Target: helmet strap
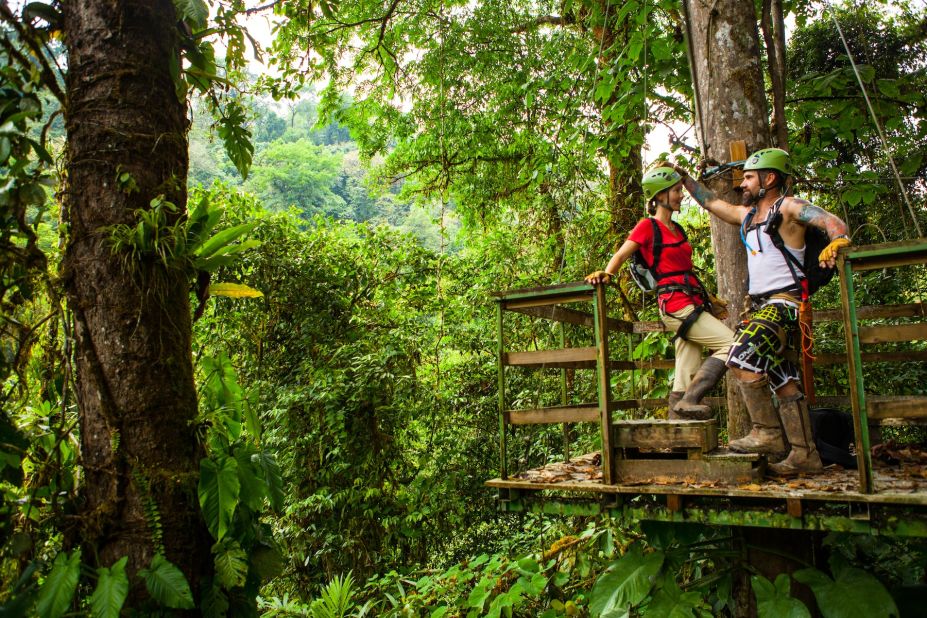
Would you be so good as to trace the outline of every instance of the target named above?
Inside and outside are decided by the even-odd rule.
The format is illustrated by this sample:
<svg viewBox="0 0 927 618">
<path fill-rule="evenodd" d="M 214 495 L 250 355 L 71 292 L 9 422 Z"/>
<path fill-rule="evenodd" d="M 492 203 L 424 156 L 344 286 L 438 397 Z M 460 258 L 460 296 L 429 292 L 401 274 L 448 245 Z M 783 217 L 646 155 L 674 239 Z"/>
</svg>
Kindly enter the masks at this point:
<svg viewBox="0 0 927 618">
<path fill-rule="evenodd" d="M 758 176 L 760 183 L 760 188 L 758 192 L 758 199 L 762 199 L 768 192 L 768 190 L 765 185 L 766 185 L 766 179 L 768 178 L 769 172 L 767 171 L 758 171 Z M 776 173 L 777 177 L 781 179 L 781 175 L 777 172 Z M 781 181 L 779 187 L 781 191 Z"/>
</svg>

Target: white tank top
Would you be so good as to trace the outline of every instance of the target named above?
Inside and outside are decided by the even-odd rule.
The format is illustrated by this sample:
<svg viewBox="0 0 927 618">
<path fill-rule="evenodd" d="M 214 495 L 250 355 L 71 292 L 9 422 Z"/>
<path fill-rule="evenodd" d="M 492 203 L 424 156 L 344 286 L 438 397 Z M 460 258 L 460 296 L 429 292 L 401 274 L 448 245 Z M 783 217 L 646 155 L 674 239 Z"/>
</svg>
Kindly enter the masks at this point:
<svg viewBox="0 0 927 618">
<path fill-rule="evenodd" d="M 796 287 L 795 281 L 785 257 L 781 251 L 775 247 L 765 230 L 767 222 L 763 222 L 744 232 L 749 247 L 747 251 L 747 259 L 749 278 L 749 295 L 760 296 L 775 291 Z M 790 252 L 800 263 L 804 263 L 805 247 L 794 249 L 785 244 L 786 250 Z"/>
</svg>

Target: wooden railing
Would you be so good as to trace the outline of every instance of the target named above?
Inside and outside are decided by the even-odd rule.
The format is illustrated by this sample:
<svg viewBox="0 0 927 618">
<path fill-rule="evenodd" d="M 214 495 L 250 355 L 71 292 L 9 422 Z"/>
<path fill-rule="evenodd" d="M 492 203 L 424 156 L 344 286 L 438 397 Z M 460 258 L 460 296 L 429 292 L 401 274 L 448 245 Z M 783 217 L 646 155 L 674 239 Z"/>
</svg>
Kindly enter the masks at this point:
<svg viewBox="0 0 927 618">
<path fill-rule="evenodd" d="M 850 382 L 850 402 L 853 413 L 860 486 L 860 492 L 873 493 L 873 481 L 869 429 L 870 421 L 887 421 L 906 422 L 927 419 L 927 397 L 897 396 L 882 395 L 877 398 L 867 395 L 862 362 L 879 361 L 897 362 L 927 359 L 927 352 L 862 352 L 862 345 L 894 342 L 927 340 L 927 314 L 923 303 L 875 307 L 857 307 L 854 273 L 872 270 L 927 264 L 927 238 L 913 241 L 845 248 L 838 255 L 838 267 L 841 277 L 842 318 L 844 323 Z M 860 322 L 868 319 L 911 317 L 921 318 L 920 322 L 892 325 L 862 326 Z"/>
</svg>

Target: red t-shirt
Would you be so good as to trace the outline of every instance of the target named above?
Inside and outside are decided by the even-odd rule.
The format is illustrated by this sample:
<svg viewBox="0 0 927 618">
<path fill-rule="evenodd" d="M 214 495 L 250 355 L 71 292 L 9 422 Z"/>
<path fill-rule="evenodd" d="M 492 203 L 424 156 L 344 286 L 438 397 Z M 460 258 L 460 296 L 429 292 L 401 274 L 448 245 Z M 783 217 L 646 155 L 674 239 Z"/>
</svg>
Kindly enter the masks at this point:
<svg viewBox="0 0 927 618">
<path fill-rule="evenodd" d="M 676 246 L 665 246 L 683 240 L 683 236 L 675 226 L 671 230 L 658 220 L 654 219 L 660 228 L 664 245 L 661 251 L 658 269 L 659 273 L 686 271 L 692 271 L 692 248 L 688 241 Z M 653 244 L 654 240 L 653 227 L 648 217 L 638 223 L 627 238 L 639 244 L 641 253 L 648 264 L 653 263 Z M 658 301 L 663 311 L 667 313 L 675 312 L 689 305 L 700 305 L 704 303 L 699 295 L 689 295 L 681 291 L 660 294 Z M 658 279 L 660 284 L 675 283 L 686 284 L 686 275 L 682 274 Z M 698 290 L 698 284 L 691 276 L 688 283 Z"/>
</svg>

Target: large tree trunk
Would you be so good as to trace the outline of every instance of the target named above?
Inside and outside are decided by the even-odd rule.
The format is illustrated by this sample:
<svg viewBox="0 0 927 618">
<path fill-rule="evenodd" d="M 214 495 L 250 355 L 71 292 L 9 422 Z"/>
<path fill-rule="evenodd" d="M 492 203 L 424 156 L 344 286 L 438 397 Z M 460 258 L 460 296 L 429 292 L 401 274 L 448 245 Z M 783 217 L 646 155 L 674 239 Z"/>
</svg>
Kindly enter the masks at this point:
<svg viewBox="0 0 927 618">
<path fill-rule="evenodd" d="M 710 161 L 721 163 L 729 161 L 730 142 L 740 140 L 746 141 L 747 153 L 770 145 L 768 115 L 761 70 L 756 13 L 751 0 L 722 0 L 709 4 L 685 0 L 690 41 L 695 95 L 698 112 L 696 120 L 701 126 L 699 133 L 703 155 Z M 738 321 L 747 282 L 746 258 L 737 228 L 712 217 L 711 229 L 719 291 L 719 295 L 730 300 L 732 309 L 728 324 L 733 327 Z M 732 440 L 749 432 L 749 424 L 741 399 L 733 387 L 733 381 L 728 379 L 728 431 Z M 740 195 L 733 190 L 730 173 L 711 180 L 709 184 L 712 190 L 728 202 L 739 203 Z"/>
<path fill-rule="evenodd" d="M 643 202 L 643 194 L 641 184 L 643 165 L 640 146 L 633 146 L 625 160 L 617 160 L 613 156 L 608 157 L 609 173 L 608 207 L 610 214 L 612 236 L 616 239 L 616 244 L 620 245 L 636 224 L 646 213 Z"/>
<path fill-rule="evenodd" d="M 70 227 L 64 265 L 69 304 L 75 318 L 77 382 L 83 471 L 80 528 L 73 533 L 84 544 L 84 558 L 107 566 L 128 555 L 130 574 L 147 565 L 162 543 L 166 557 L 184 571 L 194 591 L 210 567 L 210 541 L 196 501 L 200 453 L 193 424 L 197 409 L 191 350 L 191 323 L 187 275 L 147 259 L 140 260 L 123 251 L 115 254 L 109 241 L 111 225 L 137 223 L 137 209 L 147 209 L 152 198 L 162 194 L 178 207 L 173 220 L 185 210 L 188 159 L 186 106 L 177 96 L 170 68 L 179 62 L 175 10 L 170 0 L 88 0 L 63 4 L 68 57 L 66 125 L 68 141 L 66 219 Z M 116 180 L 122 172 L 130 173 L 139 190 L 135 191 Z M 135 584 L 130 601 L 142 593 L 143 587 Z"/>
</svg>

